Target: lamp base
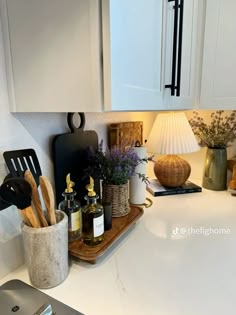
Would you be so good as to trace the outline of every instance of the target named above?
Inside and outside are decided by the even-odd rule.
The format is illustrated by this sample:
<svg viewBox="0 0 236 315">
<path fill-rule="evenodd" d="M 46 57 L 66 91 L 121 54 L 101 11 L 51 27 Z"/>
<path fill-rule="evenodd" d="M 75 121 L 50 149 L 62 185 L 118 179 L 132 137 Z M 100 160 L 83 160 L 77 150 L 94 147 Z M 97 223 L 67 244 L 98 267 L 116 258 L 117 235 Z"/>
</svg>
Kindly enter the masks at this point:
<svg viewBox="0 0 236 315">
<path fill-rule="evenodd" d="M 154 172 L 157 178 L 161 185 L 168 187 L 176 187 L 180 186 L 185 183 L 188 178 L 189 178 L 191 171 L 191 167 L 189 163 L 187 161 L 180 157 L 176 155 L 166 155 L 161 157 L 155 162 L 154 167 Z"/>
</svg>

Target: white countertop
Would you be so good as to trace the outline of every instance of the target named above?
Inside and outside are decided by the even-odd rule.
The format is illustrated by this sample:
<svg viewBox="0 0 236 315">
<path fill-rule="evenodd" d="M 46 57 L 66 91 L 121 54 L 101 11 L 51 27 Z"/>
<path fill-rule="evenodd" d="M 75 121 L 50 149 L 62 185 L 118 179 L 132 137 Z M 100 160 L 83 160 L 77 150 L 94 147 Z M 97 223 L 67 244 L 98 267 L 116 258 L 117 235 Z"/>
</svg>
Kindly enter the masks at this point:
<svg viewBox="0 0 236 315">
<path fill-rule="evenodd" d="M 219 192 L 208 191 L 203 189 L 203 193 L 196 193 L 158 197 L 152 197 L 154 203 L 152 207 L 144 210 L 144 214 L 133 229 L 103 258 L 94 265 L 83 262 L 72 261 L 68 278 L 60 285 L 44 292 L 65 303 L 87 315 L 158 315 L 210 315 L 235 314 L 236 282 L 235 278 L 236 262 L 236 197 L 232 197 L 227 191 Z M 26 268 L 23 266 L 0 280 L 0 285 L 11 279 L 19 279 L 30 284 Z"/>
</svg>

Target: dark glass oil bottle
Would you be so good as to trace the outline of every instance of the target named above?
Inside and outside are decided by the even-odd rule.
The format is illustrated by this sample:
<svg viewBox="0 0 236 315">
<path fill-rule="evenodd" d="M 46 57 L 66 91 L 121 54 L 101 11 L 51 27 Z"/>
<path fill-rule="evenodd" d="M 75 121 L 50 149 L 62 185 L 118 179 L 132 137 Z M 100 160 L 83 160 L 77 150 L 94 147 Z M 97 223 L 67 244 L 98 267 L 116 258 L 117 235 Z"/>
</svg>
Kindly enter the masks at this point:
<svg viewBox="0 0 236 315">
<path fill-rule="evenodd" d="M 85 205 L 82 209 L 82 237 L 83 241 L 86 245 L 93 246 L 100 244 L 103 240 L 104 236 L 104 217 L 103 208 L 101 204 L 97 203 L 98 196 L 97 196 L 95 191 L 94 190 L 94 183 L 92 177 L 90 177 L 90 184 L 86 186 L 87 191 L 88 189 L 88 195 L 84 197 L 87 201 L 87 205 Z"/>
<path fill-rule="evenodd" d="M 64 199 L 59 205 L 59 209 L 66 213 L 68 217 L 68 238 L 69 242 L 79 239 L 81 236 L 81 206 L 79 202 L 75 198 L 76 192 L 73 191 L 72 187 L 74 183 L 70 181 L 70 177 L 68 173 L 67 178 L 67 187 L 63 193 L 62 194 L 64 198 Z"/>
</svg>

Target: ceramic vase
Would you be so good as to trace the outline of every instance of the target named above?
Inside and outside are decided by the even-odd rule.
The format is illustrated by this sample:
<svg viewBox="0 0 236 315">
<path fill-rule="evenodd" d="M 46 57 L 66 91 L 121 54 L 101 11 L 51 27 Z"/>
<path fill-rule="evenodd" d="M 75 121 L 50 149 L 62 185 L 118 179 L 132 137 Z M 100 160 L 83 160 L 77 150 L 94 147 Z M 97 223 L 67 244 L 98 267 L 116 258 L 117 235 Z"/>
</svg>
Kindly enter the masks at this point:
<svg viewBox="0 0 236 315">
<path fill-rule="evenodd" d="M 207 150 L 205 160 L 204 170 L 203 175 L 202 187 L 206 188 L 207 189 L 217 191 L 221 191 L 226 189 L 227 171 L 227 153 L 226 148 L 212 148 L 208 147 Z"/>
</svg>

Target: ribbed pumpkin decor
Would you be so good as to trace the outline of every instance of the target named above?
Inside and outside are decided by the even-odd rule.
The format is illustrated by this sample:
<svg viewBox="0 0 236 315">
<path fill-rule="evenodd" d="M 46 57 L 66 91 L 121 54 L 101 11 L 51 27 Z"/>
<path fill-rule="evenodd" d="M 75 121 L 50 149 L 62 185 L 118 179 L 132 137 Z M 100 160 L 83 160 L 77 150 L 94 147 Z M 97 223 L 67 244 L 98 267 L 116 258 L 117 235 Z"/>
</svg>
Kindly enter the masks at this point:
<svg viewBox="0 0 236 315">
<path fill-rule="evenodd" d="M 163 186 L 172 187 L 176 187 L 180 186 L 185 183 L 189 176 L 191 172 L 191 168 L 188 162 L 176 155 L 168 155 L 161 157 L 155 162 L 154 167 L 154 172 L 159 181 Z"/>
<path fill-rule="evenodd" d="M 124 216 L 128 214 L 130 210 L 128 190 L 128 183 L 126 184 L 119 185 L 103 184 L 102 193 L 102 199 L 103 203 L 111 202 L 112 206 L 112 216 L 115 217 L 119 217 Z"/>
<path fill-rule="evenodd" d="M 154 171 L 157 178 L 163 186 L 172 187 L 177 187 L 182 185 L 189 177 L 191 170 L 189 163 L 176 154 L 184 154 L 194 152 L 199 150 L 199 145 L 186 117 L 184 112 L 177 112 L 175 113 L 164 113 L 158 114 L 147 142 L 148 146 L 147 151 L 150 153 L 165 155 L 165 156 L 160 157 L 154 165 Z"/>
</svg>

